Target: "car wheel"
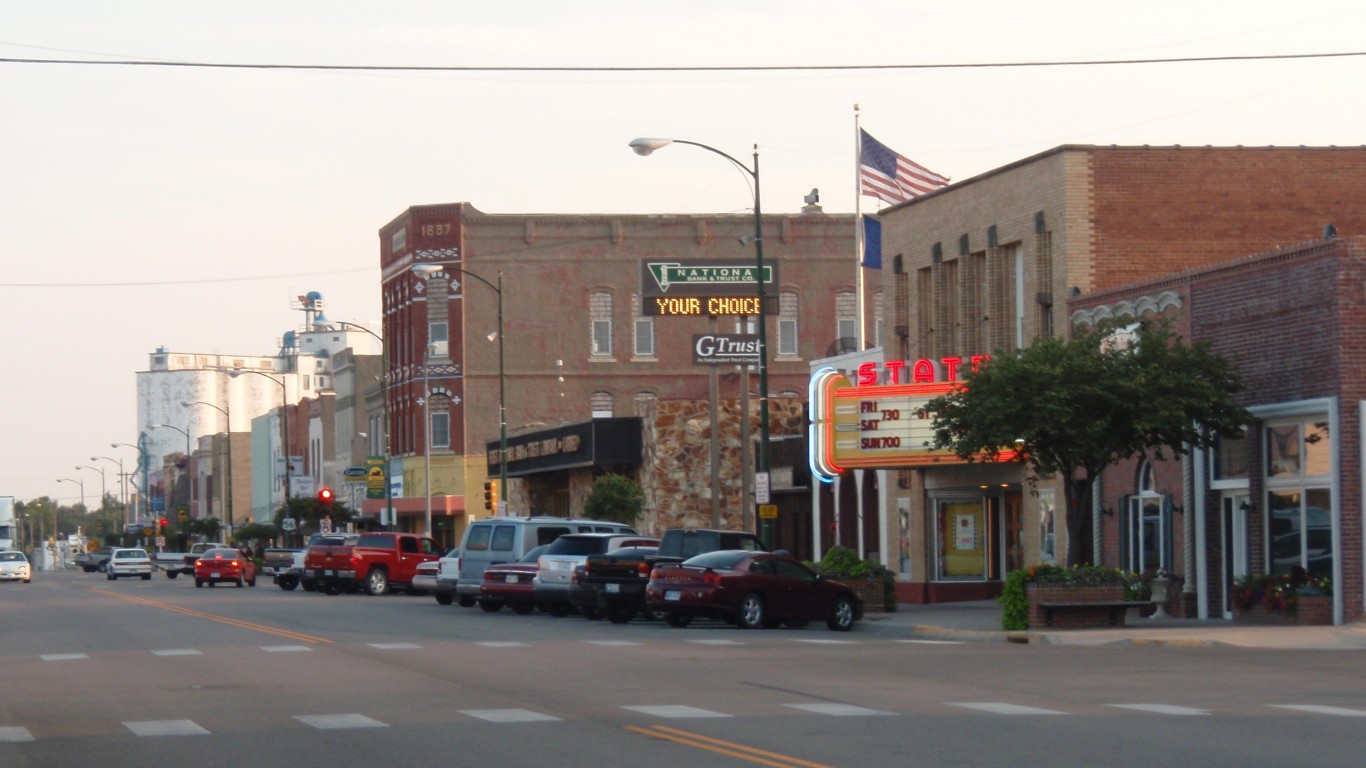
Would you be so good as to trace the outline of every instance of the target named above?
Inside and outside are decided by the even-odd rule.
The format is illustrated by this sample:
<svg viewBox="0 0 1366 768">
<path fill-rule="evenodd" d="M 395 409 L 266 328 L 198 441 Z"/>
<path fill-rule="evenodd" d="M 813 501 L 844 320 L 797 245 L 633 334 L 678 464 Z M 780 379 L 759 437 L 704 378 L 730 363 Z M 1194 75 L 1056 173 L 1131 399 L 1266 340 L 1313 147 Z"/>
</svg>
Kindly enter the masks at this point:
<svg viewBox="0 0 1366 768">
<path fill-rule="evenodd" d="M 555 617 L 562 617 L 567 616 L 570 612 L 570 606 L 568 603 L 556 602 L 548 603 L 545 607 L 548 613 Z"/>
<path fill-rule="evenodd" d="M 87 573 L 95 572 L 96 568 L 93 566 L 82 566 L 82 570 Z"/>
<path fill-rule="evenodd" d="M 762 596 L 755 592 L 750 592 L 743 597 L 740 603 L 737 619 L 737 625 L 743 629 L 754 629 L 764 626 L 765 618 L 765 608 Z"/>
<path fill-rule="evenodd" d="M 474 606 L 477 601 L 475 597 L 467 595 L 460 595 L 458 598 L 458 606 L 467 608 Z"/>
<path fill-rule="evenodd" d="M 145 573 L 147 574 L 142 574 L 142 579 L 146 581 L 151 579 L 151 574 L 149 573 Z"/>
<path fill-rule="evenodd" d="M 295 589 L 299 586 L 299 581 L 297 577 L 293 576 L 281 576 L 276 579 L 277 586 L 286 591 L 291 591 Z"/>
<path fill-rule="evenodd" d="M 501 601 L 486 599 L 481 599 L 477 601 L 480 608 L 485 612 L 496 612 L 500 610 L 502 606 Z"/>
<path fill-rule="evenodd" d="M 610 606 L 605 609 L 606 618 L 613 624 L 621 624 L 628 623 L 636 612 L 634 608 L 627 606 Z"/>
<path fill-rule="evenodd" d="M 204 584 L 203 580 L 201 579 L 195 579 L 195 587 L 198 588 L 202 588 Z"/>
<path fill-rule="evenodd" d="M 100 572 L 107 572 L 108 568 L 107 562 L 103 563 L 97 564 L 97 570 Z"/>
<path fill-rule="evenodd" d="M 108 580 L 116 580 L 116 576 L 112 573 L 108 573 L 106 576 L 107 581 Z"/>
<path fill-rule="evenodd" d="M 604 612 L 600 609 L 594 606 L 583 607 L 579 610 L 585 618 L 591 621 L 596 621 L 601 620 L 604 616 Z"/>
<path fill-rule="evenodd" d="M 692 620 L 692 615 L 681 612 L 670 612 L 666 614 L 666 620 L 669 626 L 676 628 L 683 628 L 688 626 Z"/>
<path fill-rule="evenodd" d="M 382 569 L 376 568 L 372 568 L 369 572 L 367 578 L 366 586 L 368 594 L 375 596 L 385 595 L 389 589 L 389 584 L 387 575 Z"/>
<path fill-rule="evenodd" d="M 171 570 L 166 572 L 168 579 L 175 579 L 179 575 L 178 571 Z"/>
<path fill-rule="evenodd" d="M 841 595 L 836 599 L 830 616 L 827 620 L 827 626 L 833 631 L 850 631 L 854 622 L 854 604 L 852 598 L 847 595 Z"/>
<path fill-rule="evenodd" d="M 308 580 L 301 580 L 300 584 L 305 592 L 313 592 L 319 590 L 316 581 Z"/>
<path fill-rule="evenodd" d="M 342 588 L 338 583 L 328 583 L 320 587 L 319 591 L 328 596 L 335 596 L 341 594 Z"/>
<path fill-rule="evenodd" d="M 534 602 L 511 602 L 509 606 L 513 612 L 520 615 L 524 615 L 532 612 L 535 608 Z"/>
<path fill-rule="evenodd" d="M 253 576 L 253 578 L 247 581 L 248 586 L 253 587 L 253 589 L 256 585 L 256 580 Z"/>
<path fill-rule="evenodd" d="M 454 602 L 453 597 L 450 593 L 439 592 L 435 594 L 435 600 L 439 605 L 448 606 Z"/>
</svg>

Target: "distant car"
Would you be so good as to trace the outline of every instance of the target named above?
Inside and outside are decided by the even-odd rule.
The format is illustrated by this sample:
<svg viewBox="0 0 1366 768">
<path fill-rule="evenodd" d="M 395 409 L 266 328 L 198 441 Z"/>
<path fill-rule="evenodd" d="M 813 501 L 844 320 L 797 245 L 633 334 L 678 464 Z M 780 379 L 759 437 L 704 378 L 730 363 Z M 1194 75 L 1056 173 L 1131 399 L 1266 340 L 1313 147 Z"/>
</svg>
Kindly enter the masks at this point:
<svg viewBox="0 0 1366 768">
<path fill-rule="evenodd" d="M 12 550 L 0 551 L 0 581 L 21 581 L 25 583 L 31 583 L 31 566 L 23 552 Z"/>
<path fill-rule="evenodd" d="M 517 561 L 492 565 L 485 569 L 477 602 L 485 612 L 496 612 L 505 604 L 517 614 L 530 613 L 536 605 L 533 593 L 533 579 L 538 569 L 538 560 L 550 545 L 540 545 L 533 548 Z"/>
<path fill-rule="evenodd" d="M 205 551 L 194 561 L 194 572 L 195 584 L 198 589 L 207 583 L 211 588 L 218 583 L 234 583 L 240 588 L 245 584 L 254 587 L 256 582 L 256 568 L 254 562 L 237 550 L 230 548 L 219 548 Z"/>
<path fill-rule="evenodd" d="M 107 563 L 114 548 L 106 546 L 92 551 L 87 551 L 77 554 L 75 558 L 75 564 L 85 572 L 89 573 L 98 571 L 102 572 L 106 571 Z"/>
<path fill-rule="evenodd" d="M 854 590 L 845 584 L 822 577 L 800 562 L 784 554 L 735 550 L 724 550 L 695 556 L 678 564 L 659 564 L 652 572 L 645 593 L 650 609 L 663 612 L 669 624 L 676 627 L 687 626 L 696 615 L 731 621 L 741 628 L 776 627 L 784 623 L 798 627 L 812 620 L 824 620 L 829 628 L 836 631 L 848 631 L 863 614 L 863 603 Z"/>
<path fill-rule="evenodd" d="M 563 535 L 556 539 L 540 557 L 537 572 L 533 580 L 533 592 L 535 600 L 545 610 L 556 616 L 566 616 L 574 607 L 570 600 L 570 589 L 576 568 L 584 563 L 589 555 L 600 554 L 623 547 L 658 546 L 659 539 L 630 534 L 606 533 L 579 533 Z M 590 608 L 589 618 L 601 618 L 601 613 L 595 608 Z"/>
<path fill-rule="evenodd" d="M 115 548 L 111 552 L 105 568 L 107 580 L 114 580 L 123 576 L 139 576 L 144 580 L 150 580 L 152 575 L 153 567 L 151 559 L 146 550 L 139 548 Z"/>
</svg>

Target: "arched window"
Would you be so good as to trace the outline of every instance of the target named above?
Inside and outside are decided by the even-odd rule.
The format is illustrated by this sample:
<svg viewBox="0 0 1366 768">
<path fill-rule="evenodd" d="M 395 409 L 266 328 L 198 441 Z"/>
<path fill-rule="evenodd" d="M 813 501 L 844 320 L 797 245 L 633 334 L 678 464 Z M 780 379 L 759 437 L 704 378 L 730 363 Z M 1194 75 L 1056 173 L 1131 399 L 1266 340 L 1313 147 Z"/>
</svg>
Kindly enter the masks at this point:
<svg viewBox="0 0 1366 768">
<path fill-rule="evenodd" d="M 1125 566 L 1130 571 L 1140 573 L 1156 569 L 1170 570 L 1171 566 L 1171 501 L 1169 496 L 1161 494 L 1156 487 L 1154 468 L 1150 461 L 1144 460 L 1140 465 L 1136 480 L 1136 493 L 1128 499 L 1124 532 Z"/>
</svg>

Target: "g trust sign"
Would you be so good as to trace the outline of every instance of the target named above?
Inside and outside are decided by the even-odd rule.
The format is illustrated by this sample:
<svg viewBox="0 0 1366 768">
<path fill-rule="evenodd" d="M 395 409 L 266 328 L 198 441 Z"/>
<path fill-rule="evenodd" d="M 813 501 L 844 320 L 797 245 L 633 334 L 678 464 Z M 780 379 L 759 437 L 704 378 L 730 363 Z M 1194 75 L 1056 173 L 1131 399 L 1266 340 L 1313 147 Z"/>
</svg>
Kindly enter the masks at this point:
<svg viewBox="0 0 1366 768">
<path fill-rule="evenodd" d="M 893 468 L 955 463 L 964 461 L 948 449 L 934 448 L 933 415 L 926 407 L 931 400 L 960 386 L 961 374 L 986 362 L 986 356 L 863 363 L 854 374 L 857 386 L 842 372 L 829 367 L 814 373 L 810 386 L 811 421 L 810 460 L 813 473 L 826 483 L 848 468 Z M 1007 461 L 1016 458 L 1014 453 L 1002 453 L 998 460 Z"/>
<path fill-rule="evenodd" d="M 759 358 L 759 340 L 757 334 L 706 334 L 693 336 L 693 361 L 695 365 L 757 365 Z"/>
</svg>

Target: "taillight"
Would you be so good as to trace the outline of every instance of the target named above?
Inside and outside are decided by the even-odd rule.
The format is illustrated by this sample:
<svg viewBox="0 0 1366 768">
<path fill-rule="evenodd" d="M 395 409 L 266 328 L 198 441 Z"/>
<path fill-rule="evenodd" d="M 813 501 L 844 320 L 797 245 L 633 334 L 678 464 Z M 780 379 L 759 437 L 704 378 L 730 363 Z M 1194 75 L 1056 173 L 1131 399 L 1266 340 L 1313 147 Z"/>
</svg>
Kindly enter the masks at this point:
<svg viewBox="0 0 1366 768">
<path fill-rule="evenodd" d="M 721 582 L 721 576 L 713 570 L 709 569 L 702 574 L 702 581 L 705 585 L 714 586 L 718 586 Z"/>
<path fill-rule="evenodd" d="M 651 580 L 655 580 L 661 578 L 660 570 L 657 567 L 650 570 L 649 577 Z"/>
<path fill-rule="evenodd" d="M 198 558 L 195 562 L 195 567 L 202 567 L 203 565 L 203 560 Z"/>
<path fill-rule="evenodd" d="M 240 563 L 236 560 L 230 560 L 229 563 L 230 567 L 235 567 L 233 568 L 239 567 Z"/>
<path fill-rule="evenodd" d="M 653 577 L 652 567 L 649 563 L 642 561 L 637 564 L 637 571 L 639 575 Z"/>
</svg>

